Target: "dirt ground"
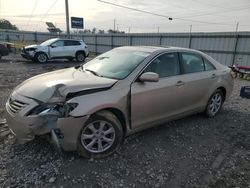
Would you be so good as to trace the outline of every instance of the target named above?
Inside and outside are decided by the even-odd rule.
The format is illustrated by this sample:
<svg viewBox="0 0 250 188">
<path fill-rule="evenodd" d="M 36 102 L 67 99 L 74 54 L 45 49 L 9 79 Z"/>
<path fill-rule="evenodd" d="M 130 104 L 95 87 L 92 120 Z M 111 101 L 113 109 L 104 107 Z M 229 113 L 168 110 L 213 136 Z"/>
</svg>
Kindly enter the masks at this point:
<svg viewBox="0 0 250 188">
<path fill-rule="evenodd" d="M 222 111 L 217 117 L 210 119 L 206 118 L 202 115 L 194 115 L 180 120 L 167 123 L 155 128 L 144 131 L 126 138 L 124 143 L 118 152 L 108 158 L 99 160 L 81 158 L 74 152 L 60 154 L 44 139 L 38 138 L 31 142 L 24 145 L 15 145 L 13 135 L 9 134 L 7 126 L 4 120 L 4 106 L 8 96 L 14 88 L 16 86 L 26 79 L 38 74 L 63 68 L 78 65 L 78 63 L 65 61 L 50 62 L 45 64 L 36 64 L 23 60 L 19 55 L 14 55 L 10 57 L 4 57 L 0 62 L 0 139 L 0 187 L 161 187 L 182 188 L 187 187 L 250 188 L 250 99 L 243 99 L 239 96 L 240 88 L 246 85 L 250 86 L 250 82 L 239 80 L 235 80 L 235 85 L 233 93 L 229 101 L 225 103 Z"/>
</svg>

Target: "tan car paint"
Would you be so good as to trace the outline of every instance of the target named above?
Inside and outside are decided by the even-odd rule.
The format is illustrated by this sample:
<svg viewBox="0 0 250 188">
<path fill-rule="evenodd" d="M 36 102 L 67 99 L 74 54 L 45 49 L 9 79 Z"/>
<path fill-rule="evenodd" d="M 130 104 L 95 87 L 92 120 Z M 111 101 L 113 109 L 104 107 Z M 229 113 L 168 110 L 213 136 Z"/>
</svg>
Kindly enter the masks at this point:
<svg viewBox="0 0 250 188">
<path fill-rule="evenodd" d="M 82 72 L 74 68 L 65 69 L 48 73 L 34 77 L 24 82 L 19 86 L 15 90 L 11 96 L 11 100 L 21 100 L 29 105 L 15 114 L 10 111 L 10 99 L 6 104 L 6 118 L 10 127 L 16 134 L 17 138 L 23 141 L 27 141 L 33 139 L 34 135 L 48 133 L 55 129 L 59 129 L 65 137 L 59 140 L 59 145 L 65 150 L 76 150 L 77 138 L 82 127 L 91 115 L 99 111 L 104 109 L 118 112 L 123 116 L 118 119 L 124 119 L 125 135 L 128 135 L 140 130 L 171 120 L 180 118 L 193 113 L 204 111 L 209 98 L 217 88 L 222 87 L 226 89 L 227 93 L 226 98 L 231 94 L 233 84 L 232 77 L 230 77 L 230 69 L 220 64 L 203 53 L 194 50 L 179 48 L 145 47 L 123 47 L 121 48 L 138 51 L 146 51 L 151 53 L 128 77 L 123 80 L 117 80 L 98 77 L 91 74 Z M 170 52 L 191 52 L 208 58 L 217 69 L 213 71 L 205 71 L 201 73 L 196 73 L 173 76 L 172 77 L 160 78 L 158 82 L 140 82 L 138 81 L 144 69 L 152 60 L 157 55 Z M 41 116 L 41 115 L 26 116 L 26 114 L 38 104 L 37 100 L 47 103 L 56 102 L 76 103 L 79 105 L 71 112 L 69 117 L 58 117 L 54 114 Z M 90 93 L 86 95 L 77 96 L 65 101 L 67 94 L 72 92 L 76 92 L 107 87 L 112 87 L 104 91 Z"/>
</svg>

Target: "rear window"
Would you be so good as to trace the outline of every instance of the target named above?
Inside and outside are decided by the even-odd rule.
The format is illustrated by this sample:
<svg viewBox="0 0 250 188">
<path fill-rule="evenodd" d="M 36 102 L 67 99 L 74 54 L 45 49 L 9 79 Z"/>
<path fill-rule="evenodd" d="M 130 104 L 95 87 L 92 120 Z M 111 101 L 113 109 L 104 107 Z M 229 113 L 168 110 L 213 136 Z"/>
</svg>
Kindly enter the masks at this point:
<svg viewBox="0 0 250 188">
<path fill-rule="evenodd" d="M 78 41 L 68 40 L 65 41 L 65 46 L 78 46 L 82 44 Z"/>
<path fill-rule="evenodd" d="M 203 58 L 204 60 L 205 70 L 208 71 L 216 69 L 215 68 L 213 64 L 207 60 L 208 59 Z"/>
<path fill-rule="evenodd" d="M 203 58 L 200 56 L 195 54 L 189 53 L 180 53 L 182 68 L 184 73 L 190 73 L 201 72 L 205 70 L 204 64 L 203 62 Z"/>
</svg>

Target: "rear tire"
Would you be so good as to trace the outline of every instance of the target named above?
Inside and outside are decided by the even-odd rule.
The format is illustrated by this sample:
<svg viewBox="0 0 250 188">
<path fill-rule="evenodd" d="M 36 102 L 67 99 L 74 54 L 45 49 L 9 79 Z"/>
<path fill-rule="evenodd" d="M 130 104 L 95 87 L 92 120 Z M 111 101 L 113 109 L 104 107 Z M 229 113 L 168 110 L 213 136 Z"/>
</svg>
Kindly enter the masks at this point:
<svg viewBox="0 0 250 188">
<path fill-rule="evenodd" d="M 39 63 L 46 63 L 48 61 L 48 57 L 45 53 L 41 52 L 37 53 L 35 56 L 35 60 Z"/>
<path fill-rule="evenodd" d="M 85 124 L 81 130 L 78 137 L 77 148 L 79 154 L 84 157 L 91 158 L 103 158 L 108 156 L 115 152 L 119 147 L 121 144 L 123 140 L 123 131 L 122 126 L 120 122 L 115 115 L 108 111 L 102 111 L 90 117 L 90 118 Z"/>
<path fill-rule="evenodd" d="M 77 52 L 76 55 L 76 60 L 79 62 L 84 62 L 86 57 L 84 52 Z"/>
<path fill-rule="evenodd" d="M 220 89 L 217 89 L 211 96 L 208 101 L 205 112 L 205 115 L 210 118 L 216 116 L 220 111 L 224 102 L 225 98 L 225 97 Z"/>
</svg>

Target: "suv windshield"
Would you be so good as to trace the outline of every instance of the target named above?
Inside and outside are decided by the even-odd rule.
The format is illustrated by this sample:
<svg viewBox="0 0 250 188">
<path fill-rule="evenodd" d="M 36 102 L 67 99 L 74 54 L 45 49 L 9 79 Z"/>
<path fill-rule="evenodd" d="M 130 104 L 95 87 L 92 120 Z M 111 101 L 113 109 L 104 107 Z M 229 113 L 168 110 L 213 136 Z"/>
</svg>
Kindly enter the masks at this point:
<svg viewBox="0 0 250 188">
<path fill-rule="evenodd" d="M 150 53 L 148 53 L 140 51 L 136 51 L 128 49 L 114 49 L 99 56 L 85 64 L 82 67 L 83 70 L 91 72 L 98 76 L 106 77 L 116 79 L 123 79 L 129 75 L 146 57 L 150 55 Z"/>
<path fill-rule="evenodd" d="M 39 45 L 43 46 L 48 46 L 54 42 L 58 40 L 59 39 L 50 39 L 46 41 L 45 41 Z"/>
</svg>

